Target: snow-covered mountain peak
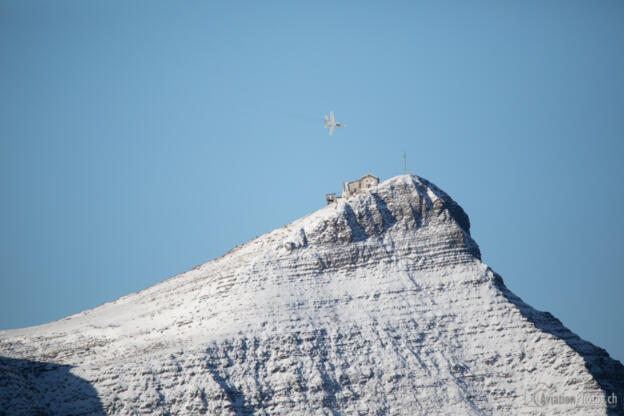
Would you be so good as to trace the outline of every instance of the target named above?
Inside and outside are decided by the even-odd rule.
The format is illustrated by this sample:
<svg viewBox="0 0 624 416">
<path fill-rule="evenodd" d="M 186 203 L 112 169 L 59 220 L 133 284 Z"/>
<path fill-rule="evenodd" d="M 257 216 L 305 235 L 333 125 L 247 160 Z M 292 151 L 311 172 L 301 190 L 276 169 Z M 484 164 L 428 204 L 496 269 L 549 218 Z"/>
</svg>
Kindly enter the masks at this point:
<svg viewBox="0 0 624 416">
<path fill-rule="evenodd" d="M 334 203 L 303 219 L 291 224 L 291 228 L 295 228 L 293 246 L 299 248 L 309 245 L 344 244 L 358 242 L 371 238 L 376 239 L 384 235 L 390 228 L 395 227 L 403 231 L 411 231 L 428 226 L 432 223 L 455 225 L 469 236 L 470 224 L 468 217 L 460 206 L 445 193 L 428 181 L 413 175 L 402 175 L 388 180 L 368 191 Z M 307 244 L 301 245 L 304 240 Z"/>
<path fill-rule="evenodd" d="M 571 333 L 554 316 L 532 309 L 507 289 L 501 278 L 481 262 L 479 248 L 470 235 L 470 221 L 461 207 L 436 186 L 418 176 L 402 175 L 388 180 L 367 191 L 331 204 L 307 216 L 246 243 L 220 257 L 142 291 L 70 317 L 41 326 L 0 332 L 0 413 L 41 412 L 64 414 L 277 414 L 540 414 L 602 414 L 622 411 L 601 402 L 593 406 L 542 407 L 535 399 L 556 393 L 576 397 L 589 391 L 603 395 L 624 393 L 624 367 L 605 352 Z"/>
</svg>

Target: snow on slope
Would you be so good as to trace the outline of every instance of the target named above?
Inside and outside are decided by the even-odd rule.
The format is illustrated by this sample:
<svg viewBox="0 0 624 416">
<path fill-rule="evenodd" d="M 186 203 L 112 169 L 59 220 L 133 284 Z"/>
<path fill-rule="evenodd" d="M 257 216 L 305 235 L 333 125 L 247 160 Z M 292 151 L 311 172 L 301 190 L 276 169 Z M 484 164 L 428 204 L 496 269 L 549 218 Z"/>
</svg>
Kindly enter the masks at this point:
<svg viewBox="0 0 624 416">
<path fill-rule="evenodd" d="M 509 292 L 498 275 L 480 261 L 479 248 L 470 236 L 470 221 L 460 206 L 434 185 L 421 178 L 407 175 L 390 179 L 369 192 L 334 204 L 249 242 L 208 263 L 142 291 L 67 318 L 41 326 L 0 332 L 0 414 L 150 414 L 175 415 L 198 414 L 404 415 L 427 414 L 623 414 L 624 367 L 601 349 L 580 339 L 549 314 L 536 311 Z M 614 393 L 621 402 L 608 407 L 605 397 Z"/>
</svg>

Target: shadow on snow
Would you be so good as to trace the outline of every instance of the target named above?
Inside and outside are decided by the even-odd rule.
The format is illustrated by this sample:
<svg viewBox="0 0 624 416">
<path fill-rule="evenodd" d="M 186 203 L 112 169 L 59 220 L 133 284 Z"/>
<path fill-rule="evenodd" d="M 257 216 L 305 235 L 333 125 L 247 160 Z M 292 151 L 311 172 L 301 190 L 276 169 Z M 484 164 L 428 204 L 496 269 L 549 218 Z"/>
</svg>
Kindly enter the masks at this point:
<svg viewBox="0 0 624 416">
<path fill-rule="evenodd" d="M 59 364 L 4 357 L 0 356 L 0 416 L 25 415 L 105 415 L 102 404 L 94 387 L 87 381 L 71 373 L 72 366 Z"/>
</svg>

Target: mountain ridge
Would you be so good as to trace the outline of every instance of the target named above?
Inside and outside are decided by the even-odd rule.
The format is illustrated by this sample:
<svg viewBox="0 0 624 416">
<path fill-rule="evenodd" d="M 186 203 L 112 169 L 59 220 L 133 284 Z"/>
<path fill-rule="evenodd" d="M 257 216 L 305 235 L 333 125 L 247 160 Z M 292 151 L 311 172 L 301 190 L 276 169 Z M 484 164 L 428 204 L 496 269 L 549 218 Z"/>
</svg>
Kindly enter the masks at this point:
<svg viewBox="0 0 624 416">
<path fill-rule="evenodd" d="M 431 182 L 410 174 L 389 179 L 371 190 L 327 206 L 285 226 L 251 240 L 220 257 L 143 290 L 73 316 L 41 326 L 0 332 L 0 366 L 15 377 L 0 377 L 0 407 L 17 414 L 40 408 L 57 414 L 129 414 L 146 412 L 160 414 L 444 414 L 545 413 L 556 414 L 622 414 L 622 405 L 571 406 L 539 403 L 539 398 L 590 393 L 623 395 L 624 367 L 603 350 L 579 338 L 548 313 L 534 310 L 506 288 L 501 277 L 481 261 L 480 249 L 470 234 L 470 220 L 460 205 Z M 50 391 L 33 375 L 43 369 L 51 380 L 57 375 L 74 380 L 73 394 L 60 387 Z M 85 406 L 70 406 L 72 394 Z M 536 376 L 545 386 L 535 386 Z"/>
</svg>

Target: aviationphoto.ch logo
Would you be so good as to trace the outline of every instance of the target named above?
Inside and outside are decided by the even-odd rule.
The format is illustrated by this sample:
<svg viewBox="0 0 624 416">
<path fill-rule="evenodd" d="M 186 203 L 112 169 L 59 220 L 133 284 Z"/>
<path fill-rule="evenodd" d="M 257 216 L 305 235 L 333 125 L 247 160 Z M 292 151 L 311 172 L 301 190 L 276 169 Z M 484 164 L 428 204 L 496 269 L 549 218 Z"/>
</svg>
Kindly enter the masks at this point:
<svg viewBox="0 0 624 416">
<path fill-rule="evenodd" d="M 607 393 L 592 385 L 587 385 L 577 390 L 564 391 L 563 389 L 558 389 L 554 386 L 543 383 L 539 383 L 529 387 L 525 391 L 525 402 L 528 406 L 545 408 L 553 407 L 586 407 L 614 409 L 621 405 L 621 398 L 617 396 L 614 392 Z"/>
</svg>

